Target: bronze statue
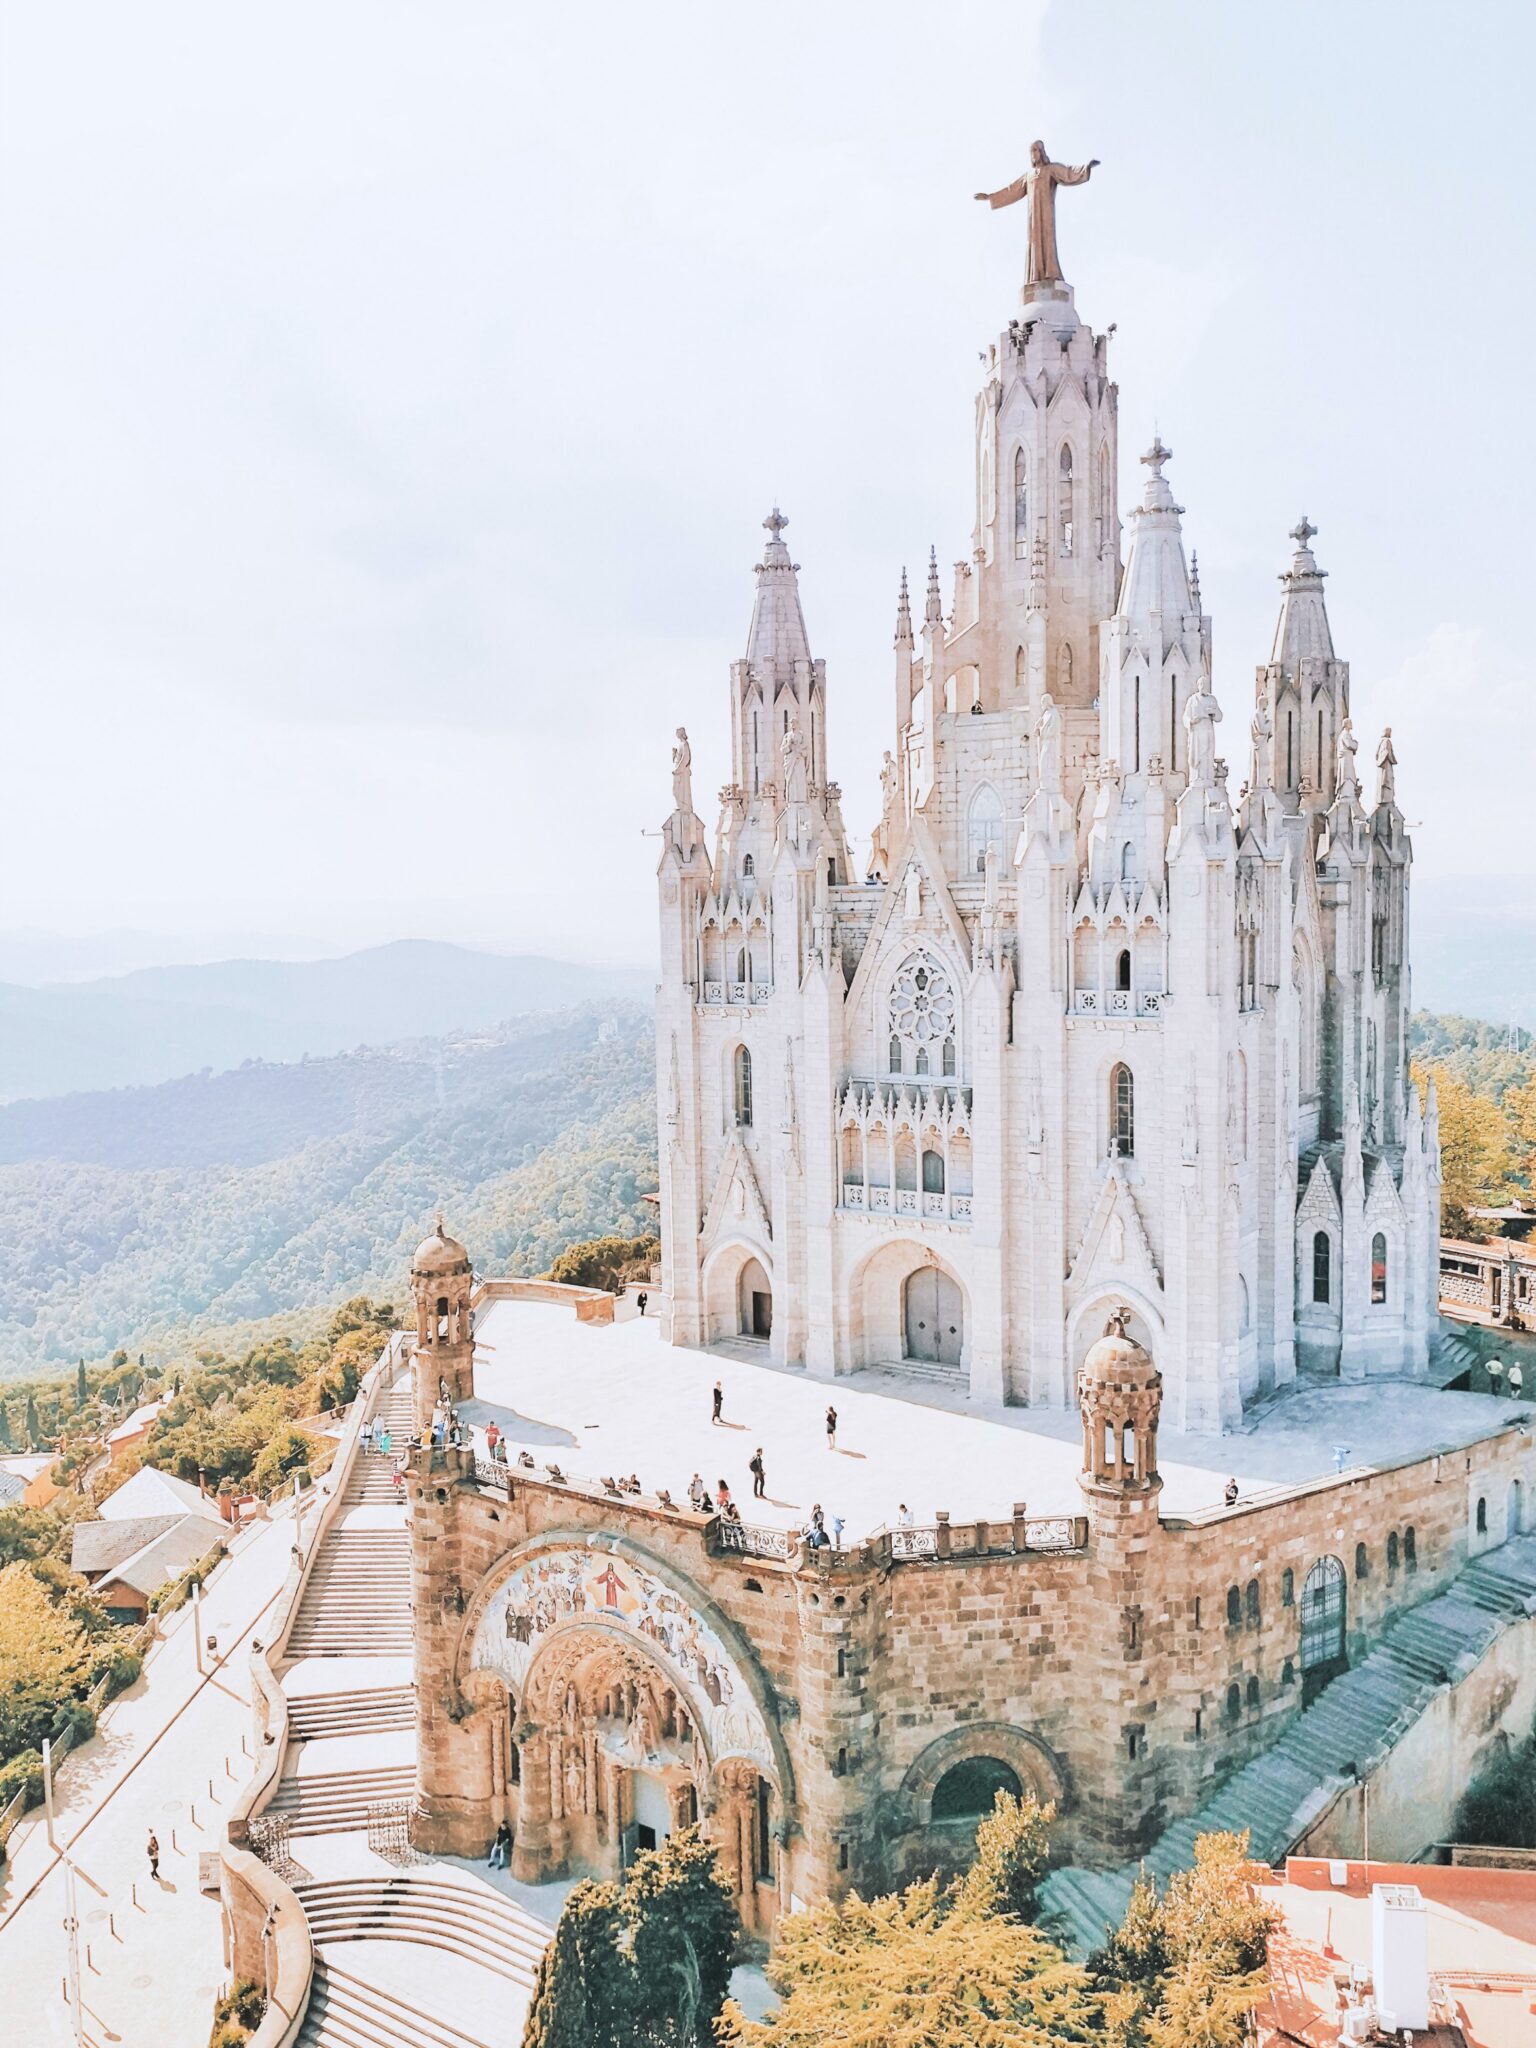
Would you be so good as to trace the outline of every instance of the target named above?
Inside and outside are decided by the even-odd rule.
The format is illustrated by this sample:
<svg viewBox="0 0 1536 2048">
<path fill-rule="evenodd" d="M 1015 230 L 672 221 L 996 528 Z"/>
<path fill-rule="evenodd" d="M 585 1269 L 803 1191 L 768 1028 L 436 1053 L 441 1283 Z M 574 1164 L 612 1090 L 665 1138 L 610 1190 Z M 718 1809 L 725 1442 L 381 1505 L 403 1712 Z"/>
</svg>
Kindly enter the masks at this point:
<svg viewBox="0 0 1536 2048">
<path fill-rule="evenodd" d="M 1026 284 L 1063 281 L 1055 233 L 1055 193 L 1057 185 L 1074 185 L 1087 182 L 1099 159 L 1077 168 L 1051 162 L 1042 141 L 1036 140 L 1030 146 L 1030 168 L 1011 184 L 994 193 L 978 192 L 974 197 L 996 209 L 1027 198 L 1029 203 L 1029 224 Z"/>
</svg>

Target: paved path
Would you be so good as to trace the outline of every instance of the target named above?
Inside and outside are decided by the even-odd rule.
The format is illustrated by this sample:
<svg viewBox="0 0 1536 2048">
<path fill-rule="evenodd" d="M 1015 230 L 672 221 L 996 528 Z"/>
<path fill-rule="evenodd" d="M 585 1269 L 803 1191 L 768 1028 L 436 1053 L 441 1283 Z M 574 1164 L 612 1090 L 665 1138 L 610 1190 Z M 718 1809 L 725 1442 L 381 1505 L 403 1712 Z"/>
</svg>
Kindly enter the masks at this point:
<svg viewBox="0 0 1536 2048">
<path fill-rule="evenodd" d="M 218 1899 L 199 1893 L 198 1855 L 216 1848 L 229 1804 L 250 1771 L 249 1638 L 280 1588 L 290 1560 L 292 1519 L 287 1514 L 243 1532 L 205 1589 L 201 1625 L 218 1638 L 218 1660 L 205 1675 L 196 1670 L 191 1605 L 172 1618 L 135 1685 L 107 1707 L 97 1735 L 68 1760 L 59 1777 L 54 1851 L 40 1809 L 17 1827 L 0 1878 L 0 1978 L 5 1997 L 0 2039 L 39 2048 L 75 2041 L 63 1995 L 67 1874 L 73 1869 L 86 2036 L 103 2048 L 178 2048 L 207 2041 L 216 1989 L 226 1981 Z M 150 1883 L 144 1843 L 152 1825 L 161 1843 L 161 1882 Z"/>
<path fill-rule="evenodd" d="M 889 1370 L 860 1372 L 829 1382 L 773 1366 L 746 1343 L 708 1354 L 665 1345 L 655 1320 L 640 1321 L 626 1301 L 624 1319 L 610 1326 L 581 1324 L 561 1305 L 505 1300 L 491 1302 L 477 1317 L 476 1400 L 464 1407 L 481 1437 L 491 1419 L 539 1461 L 596 1477 L 637 1475 L 647 1493 L 666 1486 L 680 1502 L 695 1470 L 712 1490 L 725 1477 L 746 1520 L 783 1526 L 800 1524 L 814 1503 L 846 1518 L 848 1541 L 895 1522 L 903 1501 L 921 1524 L 944 1508 L 958 1521 L 1006 1516 L 1020 1499 L 1036 1514 L 1080 1512 L 1081 1429 L 1076 1414 L 972 1403 L 965 1391 Z M 1246 1495 L 1333 1472 L 1335 1445 L 1346 1446 L 1348 1466 L 1390 1460 L 1484 1437 L 1521 1409 L 1510 1401 L 1401 1381 L 1301 1386 L 1270 1405 L 1238 1434 L 1200 1438 L 1163 1428 L 1159 1440 L 1164 1515 L 1217 1506 L 1230 1475 Z M 766 1457 L 767 1499 L 753 1500 L 747 1462 L 760 1444 Z M 717 1377 L 724 1388 L 724 1426 L 710 1422 L 710 1391 Z M 837 1450 L 827 1449 L 823 1415 L 830 1400 L 838 1410 Z"/>
</svg>

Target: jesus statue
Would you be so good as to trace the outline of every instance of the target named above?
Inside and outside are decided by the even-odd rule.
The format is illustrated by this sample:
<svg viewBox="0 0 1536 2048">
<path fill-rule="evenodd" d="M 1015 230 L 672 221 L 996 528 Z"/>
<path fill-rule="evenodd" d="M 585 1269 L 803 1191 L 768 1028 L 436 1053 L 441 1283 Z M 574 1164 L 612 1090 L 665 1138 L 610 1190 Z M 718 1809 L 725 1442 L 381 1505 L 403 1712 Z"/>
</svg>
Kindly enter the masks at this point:
<svg viewBox="0 0 1536 2048">
<path fill-rule="evenodd" d="M 1043 142 L 1037 139 L 1030 145 L 1030 165 L 1026 172 L 1006 187 L 996 192 L 978 192 L 974 197 L 996 209 L 1027 198 L 1029 206 L 1029 224 L 1026 284 L 1064 281 L 1058 254 L 1055 227 L 1055 195 L 1057 186 L 1086 183 L 1099 160 L 1095 159 L 1083 166 L 1072 167 L 1050 161 Z"/>
</svg>

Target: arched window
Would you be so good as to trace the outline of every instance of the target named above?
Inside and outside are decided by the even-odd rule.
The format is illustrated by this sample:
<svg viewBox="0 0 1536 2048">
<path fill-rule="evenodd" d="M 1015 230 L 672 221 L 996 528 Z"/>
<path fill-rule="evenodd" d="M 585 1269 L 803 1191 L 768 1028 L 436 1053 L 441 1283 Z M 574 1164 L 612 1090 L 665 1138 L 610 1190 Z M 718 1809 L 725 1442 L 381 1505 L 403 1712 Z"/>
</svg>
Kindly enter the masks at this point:
<svg viewBox="0 0 1536 2048">
<path fill-rule="evenodd" d="M 1386 1546 L 1386 1563 L 1389 1574 L 1395 1573 L 1399 1569 L 1400 1551 L 1399 1538 L 1396 1531 L 1391 1531 L 1388 1536 Z"/>
<path fill-rule="evenodd" d="M 1404 1530 L 1403 1543 L 1404 1562 L 1406 1570 L 1411 1573 L 1417 1570 L 1416 1533 L 1414 1526 L 1410 1525 Z"/>
<path fill-rule="evenodd" d="M 1001 862 L 1004 814 L 1001 800 L 991 783 L 984 783 L 976 791 L 969 806 L 967 830 L 967 871 L 982 875 L 985 871 L 988 850 L 993 849 Z"/>
<path fill-rule="evenodd" d="M 1070 446 L 1063 443 L 1059 458 L 1059 491 L 1058 514 L 1059 547 L 1062 554 L 1069 555 L 1073 552 L 1075 532 L 1073 458 Z"/>
<path fill-rule="evenodd" d="M 934 1788 L 929 1815 L 934 1822 L 979 1819 L 992 1813 L 998 1793 L 1006 1792 L 1014 1797 L 1021 1796 L 1022 1788 L 1018 1775 L 1007 1763 L 992 1757 L 979 1756 L 961 1759 L 945 1774 Z"/>
<path fill-rule="evenodd" d="M 1370 1300 L 1373 1305 L 1384 1305 L 1387 1300 L 1387 1242 L 1384 1234 L 1378 1231 L 1372 1238 L 1370 1280 Z"/>
<path fill-rule="evenodd" d="M 1291 1658 L 1287 1658 L 1284 1663 L 1282 1675 L 1282 1686 L 1289 1687 L 1295 1684 L 1295 1667 L 1294 1662 Z"/>
<path fill-rule="evenodd" d="M 1240 1589 L 1235 1583 L 1227 1590 L 1226 1603 L 1227 1624 L 1230 1629 L 1240 1626 L 1242 1611 L 1242 1598 Z"/>
<path fill-rule="evenodd" d="M 752 1067 L 750 1051 L 744 1046 L 739 1046 L 736 1051 L 734 1063 L 734 1101 L 735 1121 L 740 1126 L 751 1126 L 753 1120 L 752 1109 Z"/>
<path fill-rule="evenodd" d="M 1328 1303 L 1331 1298 L 1331 1241 L 1328 1232 L 1320 1230 L 1314 1233 L 1312 1251 L 1312 1298 L 1315 1303 Z"/>
<path fill-rule="evenodd" d="M 1115 1156 L 1129 1157 L 1134 1155 L 1134 1089 L 1133 1078 L 1128 1067 L 1121 1062 L 1114 1067 L 1110 1079 L 1111 1151 Z"/>
<path fill-rule="evenodd" d="M 1026 649 L 1021 645 L 1016 648 L 1014 681 L 1016 690 L 1022 690 L 1026 688 L 1028 671 Z"/>
<path fill-rule="evenodd" d="M 1120 865 L 1120 879 L 1123 884 L 1133 884 L 1135 879 L 1135 852 L 1132 843 L 1127 840 L 1122 847 Z"/>
<path fill-rule="evenodd" d="M 1131 987 L 1131 955 L 1129 949 L 1121 949 L 1117 955 L 1116 968 L 1116 989 L 1122 991 L 1129 991 Z"/>
<path fill-rule="evenodd" d="M 1361 1581 L 1369 1577 L 1369 1557 L 1368 1546 L 1363 1542 L 1359 1542 L 1355 1549 L 1354 1572 L 1357 1581 Z"/>
<path fill-rule="evenodd" d="M 1073 679 L 1073 653 L 1071 643 L 1063 640 L 1059 648 L 1057 662 L 1057 694 L 1059 703 L 1069 700 Z"/>
<path fill-rule="evenodd" d="M 892 1071 L 930 1072 L 930 1052 L 938 1053 L 947 1040 L 957 1039 L 957 1001 L 948 973 L 930 956 L 919 952 L 904 962 L 893 981 L 889 1002 L 889 1025 L 892 1048 Z"/>
<path fill-rule="evenodd" d="M 942 1052 L 942 1072 L 945 1077 L 954 1077 L 956 1073 L 956 1059 L 955 1040 L 951 1037 L 945 1039 Z"/>
<path fill-rule="evenodd" d="M 1242 1709 L 1242 1691 L 1240 1685 L 1234 1681 L 1227 1688 L 1225 1710 L 1227 1722 L 1235 1724 L 1239 1720 Z"/>
<path fill-rule="evenodd" d="M 1251 1579 L 1247 1584 L 1244 1595 L 1244 1603 L 1245 1619 L 1248 1626 L 1257 1628 L 1261 1625 L 1261 1606 L 1259 1585 L 1257 1579 Z"/>
<path fill-rule="evenodd" d="M 1016 559 L 1027 559 L 1030 551 L 1028 505 L 1027 459 L 1022 446 L 1015 453 L 1013 482 L 1014 500 L 1014 554 Z"/>
<path fill-rule="evenodd" d="M 1294 1571 L 1290 1568 L 1286 1568 L 1283 1573 L 1281 1593 L 1282 1607 L 1290 1608 L 1294 1605 L 1295 1595 L 1295 1582 Z"/>
<path fill-rule="evenodd" d="M 744 855 L 742 861 L 742 873 L 744 877 L 753 877 L 755 873 L 755 863 L 754 856 L 749 853 Z"/>
<path fill-rule="evenodd" d="M 1487 1502 L 1485 1497 L 1479 1497 L 1476 1504 L 1475 1522 L 1476 1532 L 1480 1535 L 1486 1535 L 1488 1531 Z"/>
<path fill-rule="evenodd" d="M 1251 1675 L 1247 1678 L 1245 1691 L 1247 1708 L 1250 1713 L 1259 1712 L 1261 1703 L 1259 1681 L 1257 1676 Z"/>
<path fill-rule="evenodd" d="M 945 1162 L 942 1152 L 930 1149 L 923 1151 L 921 1163 L 922 1187 L 925 1193 L 942 1195 L 945 1191 Z"/>
</svg>

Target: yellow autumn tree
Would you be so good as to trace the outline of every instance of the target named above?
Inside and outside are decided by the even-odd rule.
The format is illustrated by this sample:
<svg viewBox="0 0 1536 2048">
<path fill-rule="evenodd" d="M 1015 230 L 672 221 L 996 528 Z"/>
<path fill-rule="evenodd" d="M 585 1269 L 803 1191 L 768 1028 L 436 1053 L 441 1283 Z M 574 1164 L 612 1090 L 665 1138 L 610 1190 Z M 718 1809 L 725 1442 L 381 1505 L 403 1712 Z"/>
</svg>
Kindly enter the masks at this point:
<svg viewBox="0 0 1536 2048">
<path fill-rule="evenodd" d="M 39 1745 L 67 1701 L 82 1696 L 89 1686 L 94 1654 L 89 1636 L 67 1606 L 56 1605 L 29 1565 L 19 1561 L 0 1569 L 0 1762 Z"/>
<path fill-rule="evenodd" d="M 1476 1093 L 1443 1065 L 1414 1069 L 1413 1077 L 1426 1097 L 1429 1080 L 1434 1079 L 1438 1107 L 1442 1173 L 1441 1228 L 1444 1235 L 1464 1238 L 1478 1229 L 1469 1211 L 1498 1204 L 1507 1192 L 1510 1165 L 1509 1126 L 1503 1111 L 1492 1098 Z"/>
</svg>

